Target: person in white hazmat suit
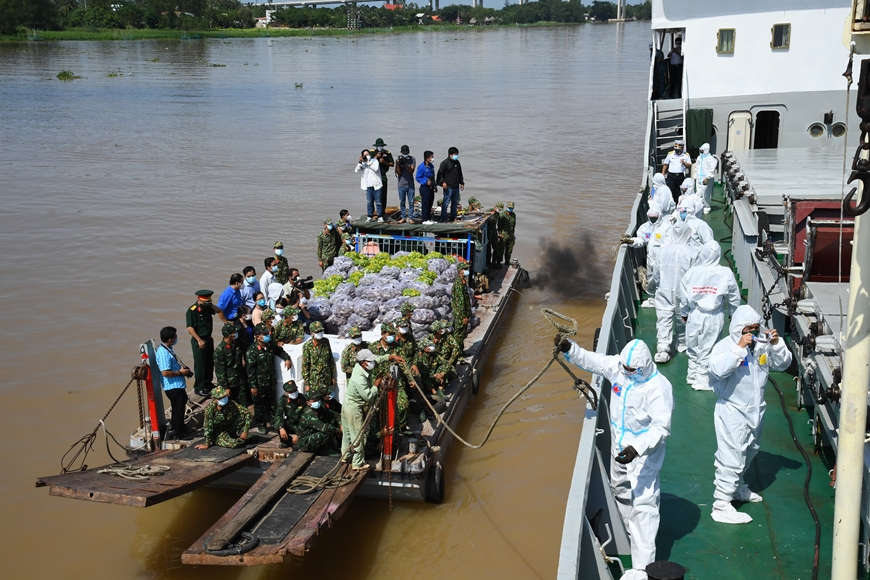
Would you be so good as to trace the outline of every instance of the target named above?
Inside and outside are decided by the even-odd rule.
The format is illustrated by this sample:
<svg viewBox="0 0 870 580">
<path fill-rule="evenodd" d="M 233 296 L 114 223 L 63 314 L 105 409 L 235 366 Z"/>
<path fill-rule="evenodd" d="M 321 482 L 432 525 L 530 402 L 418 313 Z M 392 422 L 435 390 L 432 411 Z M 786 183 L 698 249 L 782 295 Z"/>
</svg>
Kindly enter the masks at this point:
<svg viewBox="0 0 870 580">
<path fill-rule="evenodd" d="M 724 322 L 724 305 L 729 305 L 729 312 L 732 316 L 740 305 L 741 299 L 739 288 L 734 275 L 730 268 L 720 265 L 721 248 L 717 241 L 708 241 L 701 249 L 697 264 L 687 271 L 681 280 L 678 292 L 678 301 L 681 318 L 685 321 L 688 362 L 687 382 L 696 390 L 712 390 L 709 384 L 707 371 L 709 355 L 719 338 Z"/>
<path fill-rule="evenodd" d="M 691 227 L 680 218 L 670 229 L 659 254 L 658 259 L 653 275 L 653 282 L 656 288 L 655 301 L 657 320 L 657 340 L 655 362 L 664 364 L 670 360 L 673 341 L 675 323 L 677 336 L 677 352 L 684 352 L 686 348 L 685 324 L 678 314 L 677 294 L 682 277 L 696 262 L 699 252 L 698 248 L 689 244 L 692 233 Z"/>
<path fill-rule="evenodd" d="M 736 510 L 730 501 L 761 502 L 761 496 L 751 491 L 744 482 L 746 469 L 758 452 L 766 404 L 763 397 L 770 370 L 784 371 L 791 363 L 792 355 L 774 328 L 759 336 L 761 317 L 751 306 L 743 305 L 736 309 L 730 324 L 730 334 L 715 345 L 709 359 L 709 383 L 718 397 L 714 413 L 714 423 L 718 446 L 715 456 L 714 501 L 711 517 L 717 522 L 735 524 L 751 522 L 752 517 Z"/>
<path fill-rule="evenodd" d="M 646 246 L 647 251 L 646 258 L 646 273 L 645 290 L 653 297 L 645 299 L 641 306 L 649 308 L 654 307 L 654 301 L 655 287 L 651 282 L 657 258 L 666 229 L 670 227 L 660 206 L 656 201 L 652 201 L 647 212 L 648 220 L 638 228 L 634 237 L 627 239 L 623 242 L 634 248 L 640 248 Z"/>
<path fill-rule="evenodd" d="M 661 206 L 662 216 L 667 215 L 672 213 L 676 206 L 671 192 L 666 183 L 665 177 L 661 173 L 657 173 L 653 176 L 650 191 L 650 206 L 653 202 L 657 202 Z"/>
<path fill-rule="evenodd" d="M 695 190 L 695 180 L 691 178 L 686 178 L 680 187 L 681 193 L 679 201 L 689 208 L 689 214 L 699 219 L 703 214 L 703 201 L 697 194 Z"/>
<path fill-rule="evenodd" d="M 718 159 L 714 156 L 710 154 L 710 146 L 707 142 L 700 146 L 700 153 L 693 168 L 696 176 L 696 192 L 701 195 L 704 206 L 703 213 L 706 214 L 711 211 L 711 202 L 718 166 Z"/>
<path fill-rule="evenodd" d="M 679 221 L 684 221 L 691 228 L 691 233 L 689 243 L 699 249 L 707 241 L 715 240 L 711 227 L 705 222 L 691 214 L 694 208 L 690 207 L 688 203 L 680 202 L 677 206 L 675 213 L 669 219 L 673 225 Z M 668 243 L 672 228 L 666 235 L 664 243 Z"/>
<path fill-rule="evenodd" d="M 608 356 L 587 351 L 568 339 L 562 339 L 557 335 L 555 341 L 567 361 L 589 372 L 600 375 L 610 382 L 611 463 L 610 468 L 612 490 L 622 518 L 629 532 L 631 543 L 632 568 L 621 579 L 646 580 L 645 566 L 655 560 L 656 548 L 655 542 L 660 520 L 660 472 L 665 456 L 667 438 L 670 434 L 674 403 L 671 383 L 657 369 L 647 345 L 639 340 L 630 341 L 618 355 Z"/>
</svg>

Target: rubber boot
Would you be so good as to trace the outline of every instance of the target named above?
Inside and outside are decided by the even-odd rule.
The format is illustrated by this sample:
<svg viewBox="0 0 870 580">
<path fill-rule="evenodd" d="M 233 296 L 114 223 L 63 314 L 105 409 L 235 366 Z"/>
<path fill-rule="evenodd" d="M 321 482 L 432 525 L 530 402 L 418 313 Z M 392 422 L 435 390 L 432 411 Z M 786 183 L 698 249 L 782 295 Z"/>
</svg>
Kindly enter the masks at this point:
<svg viewBox="0 0 870 580">
<path fill-rule="evenodd" d="M 752 522 L 752 517 L 747 514 L 739 512 L 728 502 L 716 500 L 713 505 L 711 516 L 716 522 L 730 524 L 742 524 Z"/>
</svg>

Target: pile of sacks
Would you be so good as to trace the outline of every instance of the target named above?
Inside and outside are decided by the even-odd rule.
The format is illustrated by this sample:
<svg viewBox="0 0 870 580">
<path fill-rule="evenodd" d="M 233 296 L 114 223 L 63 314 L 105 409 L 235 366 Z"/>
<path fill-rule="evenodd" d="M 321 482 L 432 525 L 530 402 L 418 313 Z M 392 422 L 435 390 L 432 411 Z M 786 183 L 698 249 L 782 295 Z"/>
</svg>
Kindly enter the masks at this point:
<svg viewBox="0 0 870 580">
<path fill-rule="evenodd" d="M 323 278 L 316 283 L 314 296 L 306 306 L 312 318 L 323 322 L 327 333 L 345 336 L 350 327 L 357 326 L 364 331 L 385 323 L 394 322 L 401 317 L 401 306 L 408 301 L 415 309 L 411 317 L 413 335 L 419 340 L 429 334 L 430 325 L 437 320 L 453 321 L 451 306 L 452 285 L 458 274 L 455 258 L 438 254 L 423 255 L 418 253 L 399 252 L 391 257 L 382 253 L 372 259 L 353 253 L 337 257 L 332 265 L 324 271 Z"/>
</svg>

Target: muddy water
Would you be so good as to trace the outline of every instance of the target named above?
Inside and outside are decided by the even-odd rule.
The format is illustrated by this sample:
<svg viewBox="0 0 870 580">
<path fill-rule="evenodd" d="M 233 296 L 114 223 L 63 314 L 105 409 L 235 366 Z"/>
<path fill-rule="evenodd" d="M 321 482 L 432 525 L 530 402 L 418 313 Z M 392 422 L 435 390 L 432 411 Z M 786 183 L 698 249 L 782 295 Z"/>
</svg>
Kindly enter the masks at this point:
<svg viewBox="0 0 870 580">
<path fill-rule="evenodd" d="M 477 452 L 454 447 L 446 466 L 447 496 L 442 506 L 397 504 L 390 513 L 385 502 L 359 500 L 303 561 L 250 570 L 181 567 L 180 555 L 239 495 L 205 489 L 145 510 L 59 499 L 33 487 L 34 477 L 57 473 L 61 454 L 97 422 L 129 377 L 140 344 L 165 325 L 184 326 L 184 312 L 199 287 L 223 290 L 230 275 L 249 263 L 260 269 L 275 240 L 284 240 L 292 265 L 315 272 L 314 240 L 323 218 L 345 207 L 360 215 L 364 203 L 352 165 L 360 149 L 382 136 L 394 152 L 405 142 L 420 159 L 423 149 L 435 150 L 440 161 L 449 146 L 459 146 L 467 183 L 465 194 L 485 203 L 515 200 L 519 217 L 515 255 L 535 275 L 546 242 L 555 240 L 605 272 L 525 292 L 528 303 L 515 300 L 482 381 L 481 394 L 470 404 L 459 431 L 478 441 L 500 406 L 545 363 L 553 331 L 537 311 L 545 305 L 577 318 L 582 328 L 579 340 L 588 345 L 600 319 L 614 242 L 623 228 L 640 176 L 647 76 L 647 24 L 633 24 L 336 38 L 0 45 L 0 271 L 4 272 L 0 334 L 0 514 L 0 552 L 7 577 L 214 578 L 553 577 L 582 408 L 561 370 L 554 369 L 505 416 L 488 445 Z M 135 423 L 135 407 L 128 397 L 109 418 L 109 427 L 123 439 Z M 108 460 L 100 444 L 88 461 L 92 467 Z M 66 83 L 53 79 L 63 69 L 83 77 Z M 587 234 L 597 250 L 590 253 L 582 241 Z M 178 352 L 190 359 L 185 342 Z"/>
</svg>

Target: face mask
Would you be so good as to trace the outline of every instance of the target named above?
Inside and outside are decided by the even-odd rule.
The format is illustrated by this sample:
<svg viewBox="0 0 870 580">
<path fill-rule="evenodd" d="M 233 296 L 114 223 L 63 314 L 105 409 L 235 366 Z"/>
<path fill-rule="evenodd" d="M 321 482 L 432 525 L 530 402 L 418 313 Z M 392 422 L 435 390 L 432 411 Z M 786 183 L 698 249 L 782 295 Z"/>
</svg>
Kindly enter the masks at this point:
<svg viewBox="0 0 870 580">
<path fill-rule="evenodd" d="M 220 406 L 225 406 L 228 402 L 229 400 L 228 396 L 224 396 L 224 397 L 220 399 L 217 401 Z"/>
<path fill-rule="evenodd" d="M 352 218 L 349 214 L 345 219 L 346 224 L 350 225 L 349 224 L 352 222 Z"/>
<path fill-rule="evenodd" d="M 388 344 L 394 343 L 393 342 L 395 341 L 395 337 L 391 335 L 388 336 L 387 335 L 385 339 Z"/>
<path fill-rule="evenodd" d="M 256 277 L 254 276 L 249 276 L 251 277 L 247 277 L 246 280 L 249 283 L 247 284 L 253 285 L 256 280 Z"/>
<path fill-rule="evenodd" d="M 686 221 L 687 217 L 687 212 L 679 212 L 679 216 L 681 221 Z"/>
<path fill-rule="evenodd" d="M 295 321 L 294 322 L 298 320 L 298 315 L 294 315 L 291 319 L 291 321 Z"/>
<path fill-rule="evenodd" d="M 323 338 L 324 334 L 323 332 L 318 332 L 314 334 L 314 338 L 319 340 Z"/>
<path fill-rule="evenodd" d="M 245 321 L 247 321 L 251 320 L 251 315 L 245 315 L 244 318 Z"/>
<path fill-rule="evenodd" d="M 508 212 L 511 213 L 513 213 L 514 209 L 512 208 L 508 208 Z"/>
<path fill-rule="evenodd" d="M 331 231 L 331 229 L 332 231 L 334 226 L 332 224 L 328 224 L 330 225 L 327 225 L 327 230 Z"/>
<path fill-rule="evenodd" d="M 238 338 L 238 334 L 237 332 L 233 334 L 233 339 L 237 339 Z"/>
<path fill-rule="evenodd" d="M 352 341 L 354 345 L 360 345 L 362 342 L 362 338 L 353 338 Z"/>
<path fill-rule="evenodd" d="M 276 273 L 278 269 L 278 266 L 276 265 L 271 268 L 271 271 L 272 273 Z"/>
<path fill-rule="evenodd" d="M 447 330 L 445 329 L 443 329 L 439 331 L 440 336 L 441 335 L 445 335 L 447 334 Z"/>
<path fill-rule="evenodd" d="M 377 150 L 382 152 L 385 149 L 381 146 L 377 147 Z"/>
<path fill-rule="evenodd" d="M 622 365 L 622 373 L 626 376 L 635 376 L 641 374 L 641 369 L 637 368 L 631 371 L 629 371 L 625 365 Z"/>
<path fill-rule="evenodd" d="M 261 299 L 257 301 L 257 305 L 261 307 L 265 307 L 266 303 L 264 299 Z"/>
<path fill-rule="evenodd" d="M 275 249 L 275 254 L 279 256 L 282 256 L 284 252 L 284 250 L 283 249 Z"/>
<path fill-rule="evenodd" d="M 298 391 L 294 391 L 287 393 L 288 398 L 292 400 L 293 400 L 297 399 L 299 395 Z"/>
<path fill-rule="evenodd" d="M 284 311 L 284 309 L 282 308 L 276 308 L 276 313 L 278 314 L 282 314 Z"/>
<path fill-rule="evenodd" d="M 263 336 L 262 337 L 263 343 L 269 343 L 271 339 L 271 336 L 269 335 L 265 335 Z"/>
<path fill-rule="evenodd" d="M 452 160 L 457 161 L 459 156 L 457 155 L 459 154 L 452 156 Z"/>
<path fill-rule="evenodd" d="M 650 223 L 654 224 L 658 221 L 659 217 L 660 216 L 649 216 L 649 219 Z"/>
<path fill-rule="evenodd" d="M 321 401 L 319 400 L 311 403 L 311 408 L 316 410 L 320 408 L 321 406 Z"/>
<path fill-rule="evenodd" d="M 435 349 L 432 347 L 428 347 L 424 349 L 425 352 L 430 353 L 434 352 Z"/>
<path fill-rule="evenodd" d="M 408 333 L 409 332 L 409 328 L 407 327 L 400 327 L 399 330 L 400 333 L 403 334 L 403 335 Z"/>
</svg>

